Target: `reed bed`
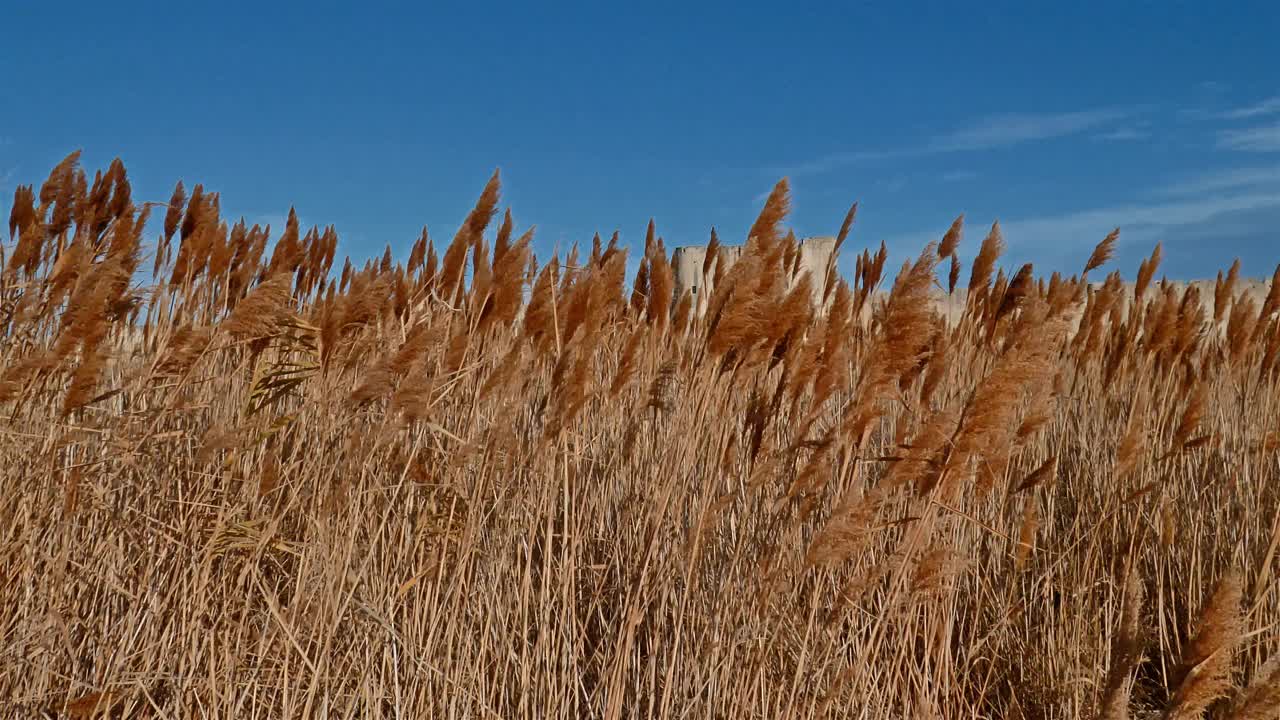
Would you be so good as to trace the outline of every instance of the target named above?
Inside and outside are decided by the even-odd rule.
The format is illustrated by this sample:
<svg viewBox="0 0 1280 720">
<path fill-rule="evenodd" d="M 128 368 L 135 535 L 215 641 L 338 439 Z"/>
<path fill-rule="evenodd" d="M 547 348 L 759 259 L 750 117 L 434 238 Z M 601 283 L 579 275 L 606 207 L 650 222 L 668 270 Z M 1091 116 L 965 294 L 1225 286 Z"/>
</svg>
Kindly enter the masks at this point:
<svg viewBox="0 0 1280 720">
<path fill-rule="evenodd" d="M 852 277 L 799 273 L 785 180 L 769 196 L 735 265 L 705 264 L 710 295 L 675 297 L 667 248 L 651 223 L 633 283 L 617 237 L 541 261 L 502 204 L 496 172 L 453 238 L 437 246 L 425 230 L 403 263 L 388 252 L 362 266 L 339 260 L 334 229 L 250 227 L 221 217 L 219 194 L 179 183 L 168 203 L 139 202 L 119 160 L 90 179 L 72 154 L 40 185 L 16 190 L 0 272 L 0 675 L 3 717 L 468 718 L 1276 718 L 1280 712 L 1280 591 L 1275 578 L 1280 535 L 1280 270 L 1261 304 L 1238 290 L 1238 266 L 1219 277 L 1213 298 L 1159 280 L 1159 246 L 1128 286 L 1108 268 L 1118 237 L 1106 237 L 1073 278 L 999 269 L 1004 245 L 998 225 L 967 243 L 963 220 L 895 272 L 881 250 L 859 254 Z M 837 240 L 843 246 L 855 223 L 851 209 Z M 945 320 L 939 302 L 963 305 Z"/>
</svg>

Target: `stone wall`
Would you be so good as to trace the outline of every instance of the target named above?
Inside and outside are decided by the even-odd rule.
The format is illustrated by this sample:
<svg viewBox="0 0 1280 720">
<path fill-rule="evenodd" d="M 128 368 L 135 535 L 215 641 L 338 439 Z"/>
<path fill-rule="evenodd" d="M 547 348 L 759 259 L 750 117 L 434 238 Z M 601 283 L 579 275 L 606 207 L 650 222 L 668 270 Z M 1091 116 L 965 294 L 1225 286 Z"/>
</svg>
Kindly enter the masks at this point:
<svg viewBox="0 0 1280 720">
<path fill-rule="evenodd" d="M 715 273 L 715 260 L 703 277 L 703 266 L 706 256 L 706 246 L 685 246 L 675 248 L 672 255 L 675 297 L 680 298 L 686 290 L 693 293 L 696 309 L 700 315 L 705 309 L 705 305 L 714 288 L 710 286 Z M 806 271 L 810 274 L 815 305 L 820 302 L 825 289 L 828 262 L 835 248 L 835 237 L 812 237 L 800 241 L 798 246 L 800 267 L 792 282 L 796 281 Z M 725 262 L 725 272 L 740 258 L 743 251 L 742 246 L 720 246 L 719 261 Z"/>
<path fill-rule="evenodd" d="M 709 287 L 715 274 L 714 262 L 704 279 L 703 265 L 706 254 L 705 246 L 677 247 L 672 253 L 675 293 L 677 301 L 686 290 L 694 293 L 696 311 L 701 315 L 714 288 Z M 825 289 L 827 262 L 834 250 L 835 237 L 812 237 L 801 241 L 798 247 L 800 255 L 800 270 L 790 282 L 795 282 L 805 270 L 811 274 L 815 305 L 820 302 Z M 933 293 L 934 309 L 952 324 L 958 321 L 967 303 L 967 294 L 961 286 L 952 297 L 937 289 Z M 1236 297 L 1252 299 L 1256 310 L 1263 305 L 1271 284 L 1264 279 L 1241 278 L 1234 289 Z M 1190 283 L 1198 288 L 1208 332 L 1221 332 L 1226 322 L 1213 323 L 1214 280 L 1197 280 Z M 873 307 L 887 299 L 887 289 L 892 286 L 892 276 L 881 282 L 880 288 L 863 308 L 863 322 L 869 320 Z M 726 263 L 726 270 L 740 258 L 743 250 L 742 246 L 721 246 L 720 259 Z M 1133 283 L 1125 283 L 1120 307 L 1127 313 L 1133 298 Z M 1161 279 L 1153 280 L 1145 298 L 1151 302 L 1161 291 Z M 1180 299 L 1189 284 L 1184 281 L 1168 281 Z M 1072 328 L 1077 327 L 1083 310 L 1083 304 L 1072 313 Z M 1101 280 L 1091 283 L 1095 291 L 1101 286 Z"/>
</svg>

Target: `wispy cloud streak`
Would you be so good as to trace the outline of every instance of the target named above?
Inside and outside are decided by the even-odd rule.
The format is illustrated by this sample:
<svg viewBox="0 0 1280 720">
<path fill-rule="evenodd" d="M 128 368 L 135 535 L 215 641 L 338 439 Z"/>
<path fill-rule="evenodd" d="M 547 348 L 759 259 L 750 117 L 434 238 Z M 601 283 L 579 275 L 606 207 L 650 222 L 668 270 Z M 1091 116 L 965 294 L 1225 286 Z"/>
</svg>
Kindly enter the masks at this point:
<svg viewBox="0 0 1280 720">
<path fill-rule="evenodd" d="M 1280 152 L 1280 121 L 1278 123 L 1250 128 L 1226 130 L 1222 131 L 1218 134 L 1218 147 L 1225 149 L 1252 152 Z"/>
<path fill-rule="evenodd" d="M 989 116 L 972 125 L 936 138 L 929 146 L 931 152 L 975 151 L 1002 148 L 1030 142 L 1070 136 L 1106 125 L 1131 115 L 1134 111 L 1127 109 L 1113 108 L 1050 114 L 1017 113 Z"/>
<path fill-rule="evenodd" d="M 1009 113 L 987 116 L 969 125 L 938 135 L 914 147 L 879 150 L 837 152 L 783 169 L 783 173 L 794 176 L 820 173 L 851 165 L 885 160 L 950 153 L 972 152 L 1007 148 L 1027 143 L 1071 136 L 1101 128 L 1133 115 L 1138 111 L 1132 108 L 1104 108 L 1100 109 L 1058 113 Z"/>
<path fill-rule="evenodd" d="M 1280 96 L 1276 96 L 1261 101 L 1255 104 L 1226 111 L 1220 114 L 1221 118 L 1235 120 L 1248 119 L 1276 114 L 1280 114 Z"/>
<path fill-rule="evenodd" d="M 1280 193 L 1251 191 L 1196 199 L 1174 200 L 1086 209 L 1067 213 L 1000 220 L 1002 230 L 1009 243 L 1010 253 L 1022 257 L 1035 257 L 1052 262 L 1053 258 L 1075 258 L 1092 247 L 1113 228 L 1121 228 L 1121 244 L 1151 243 L 1175 229 L 1209 221 L 1224 214 L 1267 208 L 1280 208 Z M 891 239 L 888 244 L 897 253 L 915 253 L 928 242 L 940 238 L 945 225 L 933 231 L 904 234 Z M 985 226 L 976 218 L 972 218 L 974 229 Z"/>
<path fill-rule="evenodd" d="M 1280 166 L 1262 167 L 1236 168 L 1207 173 L 1173 182 L 1159 189 L 1159 194 L 1168 196 L 1201 195 L 1244 188 L 1256 188 L 1268 186 L 1280 187 Z"/>
</svg>

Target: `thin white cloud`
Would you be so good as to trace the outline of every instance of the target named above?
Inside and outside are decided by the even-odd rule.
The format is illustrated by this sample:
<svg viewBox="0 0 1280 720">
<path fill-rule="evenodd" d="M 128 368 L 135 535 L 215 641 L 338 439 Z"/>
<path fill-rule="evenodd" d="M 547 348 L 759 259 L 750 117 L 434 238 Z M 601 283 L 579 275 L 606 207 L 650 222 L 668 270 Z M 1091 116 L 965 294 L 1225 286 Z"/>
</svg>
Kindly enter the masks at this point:
<svg viewBox="0 0 1280 720">
<path fill-rule="evenodd" d="M 1133 141 L 1145 139 L 1150 137 L 1150 133 L 1146 130 L 1135 128 L 1128 127 L 1117 129 L 1096 135 L 1096 139 L 1108 141 Z"/>
<path fill-rule="evenodd" d="M 914 147 L 883 150 L 837 152 L 782 170 L 791 176 L 820 173 L 854 164 L 907 157 L 1001 149 L 1032 142 L 1071 136 L 1098 129 L 1135 114 L 1136 108 L 1104 108 L 1091 110 L 1057 113 L 1009 113 L 993 115 L 982 118 L 969 125 L 938 135 Z"/>
<path fill-rule="evenodd" d="M 1254 152 L 1280 152 L 1280 122 L 1271 125 L 1267 125 L 1250 128 L 1221 131 L 1218 135 L 1218 146 L 1225 149 Z"/>
<path fill-rule="evenodd" d="M 1221 109 L 1221 107 L 1196 107 L 1179 109 L 1176 114 L 1180 117 L 1191 121 L 1222 120 L 1233 121 L 1257 119 L 1280 114 L 1280 96 L 1274 96 L 1249 105 Z"/>
<path fill-rule="evenodd" d="M 1280 186 L 1280 166 L 1237 168 L 1206 173 L 1180 180 L 1159 189 L 1160 194 L 1169 196 L 1200 195 L 1243 188 L 1257 188 L 1261 186 Z"/>
<path fill-rule="evenodd" d="M 1061 214 L 1000 220 L 1001 229 L 1012 254 L 1030 258 L 1074 258 L 1087 251 L 1116 227 L 1121 228 L 1121 243 L 1153 243 L 1165 233 L 1177 228 L 1207 221 L 1226 213 L 1280 206 L 1280 194 L 1269 192 L 1246 192 L 1238 194 L 1195 199 L 1095 208 Z M 901 235 L 889 242 L 897 253 L 916 253 L 929 242 L 940 238 L 946 227 L 943 223 L 938 230 Z M 975 236 L 991 225 L 971 218 L 971 235 Z"/>
<path fill-rule="evenodd" d="M 975 179 L 980 175 L 976 171 L 968 170 L 953 170 L 945 173 L 941 175 L 941 179 L 945 182 L 957 182 Z"/>
<path fill-rule="evenodd" d="M 1218 113 L 1201 107 L 1194 107 L 1190 108 L 1178 108 L 1174 115 L 1182 121 L 1197 122 L 1217 118 L 1219 117 Z"/>
<path fill-rule="evenodd" d="M 1126 230 L 1141 237 L 1149 237 L 1163 229 L 1208 220 L 1218 214 L 1280 205 L 1280 195 L 1264 192 L 1214 197 L 1197 200 L 1100 208 L 1051 217 L 1016 220 L 1001 224 L 1011 242 L 1025 242 L 1033 246 L 1043 246 L 1047 241 L 1055 245 L 1059 242 L 1071 247 L 1090 247 L 1114 227 L 1121 227 L 1123 237 Z"/>
<path fill-rule="evenodd" d="M 1226 111 L 1220 114 L 1221 118 L 1237 120 L 1280 114 L 1280 95 L 1260 101 L 1254 104 Z"/>
<path fill-rule="evenodd" d="M 1133 110 L 1114 108 L 1049 114 L 1014 113 L 990 116 L 982 119 L 972 125 L 937 138 L 929 145 L 934 152 L 973 151 L 1009 147 L 1027 142 L 1064 137 L 1095 129 L 1131 115 Z"/>
<path fill-rule="evenodd" d="M 925 154 L 923 149 L 902 149 L 898 150 L 837 152 L 786 168 L 780 168 L 774 173 L 792 176 L 818 174 L 842 167 L 909 156 Z"/>
<path fill-rule="evenodd" d="M 889 193 L 895 193 L 900 191 L 908 185 L 908 177 L 901 175 L 897 175 L 892 177 L 878 181 L 877 185 Z"/>
</svg>

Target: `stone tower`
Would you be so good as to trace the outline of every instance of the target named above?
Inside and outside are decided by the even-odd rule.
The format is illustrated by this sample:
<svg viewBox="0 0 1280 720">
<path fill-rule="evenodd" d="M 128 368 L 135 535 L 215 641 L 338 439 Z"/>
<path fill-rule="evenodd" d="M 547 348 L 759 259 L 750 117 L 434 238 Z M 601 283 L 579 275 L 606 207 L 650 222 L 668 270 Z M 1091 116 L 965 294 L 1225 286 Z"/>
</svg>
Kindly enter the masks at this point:
<svg viewBox="0 0 1280 720">
<path fill-rule="evenodd" d="M 682 246 L 674 249 L 671 262 L 673 267 L 675 296 L 678 300 L 687 290 L 693 294 L 694 306 L 699 315 L 705 311 L 707 301 L 714 288 L 710 287 L 715 273 L 714 261 L 704 279 L 703 266 L 706 256 L 706 246 Z M 812 237 L 801 240 L 798 245 L 799 259 L 799 268 L 792 282 L 796 281 L 806 270 L 810 275 L 815 305 L 820 303 L 825 290 L 828 263 L 835 249 L 835 237 Z M 742 256 L 742 246 L 720 246 L 719 261 L 725 263 L 725 272 Z"/>
</svg>

